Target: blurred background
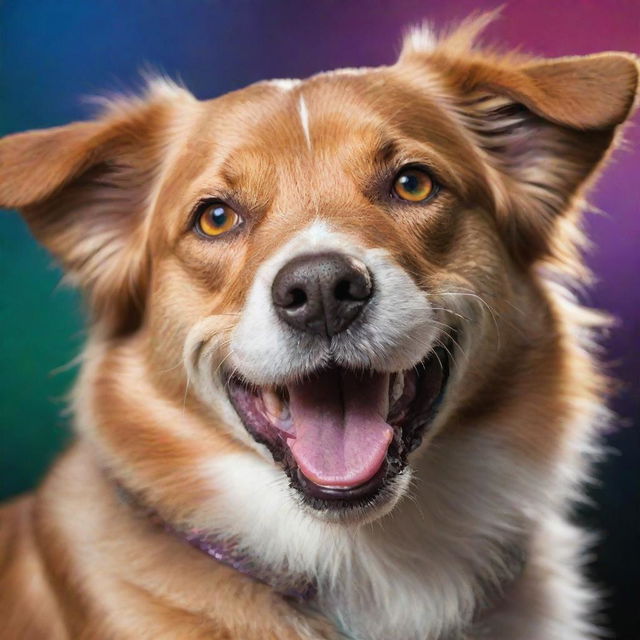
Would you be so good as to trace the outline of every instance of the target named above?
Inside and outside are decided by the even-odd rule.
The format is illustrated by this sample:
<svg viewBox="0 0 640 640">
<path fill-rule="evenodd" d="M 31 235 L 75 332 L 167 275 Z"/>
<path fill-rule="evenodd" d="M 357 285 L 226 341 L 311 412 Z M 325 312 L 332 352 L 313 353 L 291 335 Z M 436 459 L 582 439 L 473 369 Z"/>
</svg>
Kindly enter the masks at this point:
<svg viewBox="0 0 640 640">
<path fill-rule="evenodd" d="M 499 1 L 383 0 L 252 0 L 90 0 L 0 0 L 0 134 L 58 125 L 92 114 L 85 97 L 107 91 L 127 91 L 141 87 L 140 70 L 154 68 L 182 81 L 199 98 L 211 97 L 268 77 L 300 77 L 341 66 L 370 66 L 394 62 L 404 28 L 426 19 L 441 25 L 460 19 L 474 11 L 494 8 Z M 615 429 L 606 436 L 610 455 L 597 469 L 597 481 L 590 489 L 591 503 L 579 510 L 575 517 L 600 534 L 589 570 L 607 597 L 607 614 L 616 639 L 640 639 L 640 361 L 638 350 L 640 331 L 640 212 L 640 135 L 636 127 L 629 130 L 627 148 L 617 154 L 591 199 L 603 213 L 589 216 L 588 229 L 595 244 L 587 259 L 599 282 L 582 297 L 585 303 L 611 312 L 620 323 L 607 339 L 607 364 L 625 386 L 612 403 L 619 416 Z M 5 498 L 33 488 L 69 437 L 64 398 L 77 373 L 73 361 L 84 341 L 82 313 L 77 294 L 59 285 L 61 273 L 32 238 L 16 213 L 0 212 L 0 497 Z M 640 2 L 636 0 L 513 0 L 504 6 L 502 17 L 487 30 L 487 40 L 546 56 L 585 54 L 605 50 L 640 51 Z"/>
</svg>

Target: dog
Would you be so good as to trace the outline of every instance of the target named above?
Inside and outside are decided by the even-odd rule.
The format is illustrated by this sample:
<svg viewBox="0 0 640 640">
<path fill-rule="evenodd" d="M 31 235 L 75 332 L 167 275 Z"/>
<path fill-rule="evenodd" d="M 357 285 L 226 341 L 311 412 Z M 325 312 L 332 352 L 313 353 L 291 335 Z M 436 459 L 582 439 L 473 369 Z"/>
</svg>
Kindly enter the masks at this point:
<svg viewBox="0 0 640 640">
<path fill-rule="evenodd" d="M 606 412 L 608 381 L 591 352 L 602 316 L 579 307 L 567 285 L 589 275 L 581 260 L 580 210 L 636 103 L 639 64 L 630 53 L 543 60 L 481 47 L 477 40 L 491 16 L 471 18 L 438 37 L 422 26 L 406 36 L 399 60 L 392 66 L 324 72 L 305 80 L 268 80 L 205 102 L 168 80 L 152 79 L 142 97 L 109 98 L 95 120 L 7 136 L 0 143 L 0 205 L 20 210 L 34 235 L 60 261 L 69 279 L 84 292 L 91 326 L 72 400 L 76 438 L 35 492 L 2 507 L 0 607 L 4 638 L 124 638 L 436 640 L 583 640 L 596 637 L 597 595 L 582 575 L 581 562 L 589 538 L 570 521 L 570 506 L 580 493 Z"/>
</svg>

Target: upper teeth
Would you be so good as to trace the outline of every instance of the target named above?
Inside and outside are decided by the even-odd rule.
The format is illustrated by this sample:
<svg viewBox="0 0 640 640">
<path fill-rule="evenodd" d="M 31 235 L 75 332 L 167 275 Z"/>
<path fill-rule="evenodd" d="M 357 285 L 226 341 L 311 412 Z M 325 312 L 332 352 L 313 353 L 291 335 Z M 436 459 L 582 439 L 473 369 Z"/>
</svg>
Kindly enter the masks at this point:
<svg viewBox="0 0 640 640">
<path fill-rule="evenodd" d="M 395 375 L 393 384 L 391 392 L 390 402 L 390 406 L 399 400 L 403 393 L 404 387 L 405 377 L 404 372 L 400 372 Z"/>
<path fill-rule="evenodd" d="M 270 417 L 276 420 L 286 420 L 288 416 L 288 406 L 282 400 L 278 394 L 269 389 L 262 389 L 262 398 L 266 412 L 268 413 Z"/>
</svg>

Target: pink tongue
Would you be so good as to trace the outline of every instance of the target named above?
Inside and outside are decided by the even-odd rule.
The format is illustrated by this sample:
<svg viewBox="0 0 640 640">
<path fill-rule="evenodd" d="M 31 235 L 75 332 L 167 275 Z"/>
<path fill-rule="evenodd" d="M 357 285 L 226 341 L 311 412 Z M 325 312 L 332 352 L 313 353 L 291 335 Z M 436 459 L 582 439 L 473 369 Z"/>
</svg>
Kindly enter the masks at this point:
<svg viewBox="0 0 640 640">
<path fill-rule="evenodd" d="M 311 481 L 321 486 L 351 488 L 363 484 L 373 477 L 381 467 L 393 436 L 393 428 L 384 421 L 388 412 L 389 376 L 385 374 L 377 374 L 361 376 L 344 371 L 328 370 L 303 383 L 289 386 L 290 407 L 296 437 L 287 441 L 301 472 Z"/>
</svg>

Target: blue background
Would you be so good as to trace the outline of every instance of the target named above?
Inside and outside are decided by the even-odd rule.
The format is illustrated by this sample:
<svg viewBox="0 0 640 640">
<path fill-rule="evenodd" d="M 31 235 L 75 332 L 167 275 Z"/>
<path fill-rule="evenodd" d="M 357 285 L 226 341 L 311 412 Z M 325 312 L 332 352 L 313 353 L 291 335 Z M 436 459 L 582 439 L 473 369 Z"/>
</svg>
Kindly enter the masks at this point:
<svg viewBox="0 0 640 640">
<path fill-rule="evenodd" d="M 394 0 L 256 1 L 134 0 L 18 0 L 0 3 L 0 133 L 58 125 L 92 113 L 83 96 L 140 87 L 140 70 L 154 68 L 182 81 L 200 98 L 211 97 L 267 77 L 299 77 L 340 66 L 370 66 L 394 61 L 403 29 L 426 18 L 442 25 L 477 10 L 495 8 L 494 2 L 474 1 Z M 577 517 L 602 533 L 591 571 L 609 595 L 609 612 L 619 640 L 636 640 L 640 636 L 639 569 L 640 437 L 640 360 L 637 348 L 640 331 L 640 251 L 638 129 L 629 132 L 627 150 L 617 155 L 591 200 L 605 215 L 591 215 L 587 226 L 596 246 L 587 258 L 600 280 L 584 298 L 585 303 L 610 311 L 621 321 L 606 344 L 611 371 L 625 384 L 613 403 L 621 419 L 606 441 L 614 452 L 598 470 L 599 482 L 590 489 L 594 504 L 582 509 Z M 68 437 L 64 398 L 76 372 L 72 362 L 85 339 L 78 295 L 59 285 L 61 273 L 31 238 L 17 214 L 0 215 L 0 496 L 9 496 L 33 487 Z M 534 53 L 553 56 L 588 53 L 608 49 L 640 51 L 640 3 L 635 0 L 517 0 L 506 5 L 502 18 L 488 29 L 488 39 Z"/>
</svg>

